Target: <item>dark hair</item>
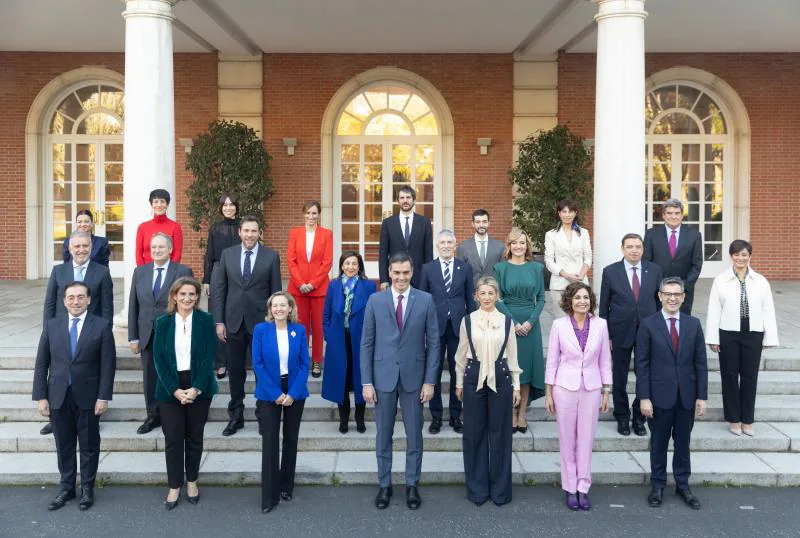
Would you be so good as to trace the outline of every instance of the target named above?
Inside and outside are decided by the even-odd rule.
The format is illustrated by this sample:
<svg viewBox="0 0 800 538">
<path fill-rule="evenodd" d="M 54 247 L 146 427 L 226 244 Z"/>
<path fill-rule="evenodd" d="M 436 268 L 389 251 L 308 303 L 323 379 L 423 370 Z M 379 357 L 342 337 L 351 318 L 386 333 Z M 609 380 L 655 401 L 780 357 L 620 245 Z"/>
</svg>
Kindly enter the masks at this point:
<svg viewBox="0 0 800 538">
<path fill-rule="evenodd" d="M 473 222 L 476 217 L 485 216 L 490 220 L 490 216 L 487 210 L 480 208 L 475 210 L 472 213 L 472 218 Z"/>
<path fill-rule="evenodd" d="M 251 222 L 256 222 L 260 232 L 263 228 L 261 222 L 256 216 L 250 215 L 246 215 L 241 218 L 239 225 L 239 230 L 241 230 L 244 224 Z"/>
<path fill-rule="evenodd" d="M 739 239 L 732 241 L 729 247 L 729 255 L 731 256 L 746 249 L 751 256 L 752 254 L 752 244 L 746 240 Z"/>
<path fill-rule="evenodd" d="M 635 239 L 639 240 L 643 245 L 643 239 L 640 234 L 634 233 L 628 233 L 623 236 L 621 243 L 621 247 L 622 245 L 624 248 L 625 241 L 629 239 Z"/>
<path fill-rule="evenodd" d="M 77 221 L 77 217 L 84 215 L 89 217 L 90 221 L 94 222 L 93 221 L 93 215 L 91 211 L 87 209 L 83 209 L 83 210 L 78 211 L 75 217 L 76 222 Z"/>
<path fill-rule="evenodd" d="M 411 257 L 408 253 L 404 252 L 398 252 L 390 257 L 389 262 L 389 269 L 391 270 L 392 265 L 396 263 L 402 263 L 407 262 L 411 264 L 413 271 L 413 261 Z"/>
<path fill-rule="evenodd" d="M 397 198 L 399 199 L 399 195 L 404 192 L 408 193 L 412 196 L 412 200 L 416 201 L 416 193 L 414 189 L 410 186 L 408 185 L 404 185 L 398 190 L 397 194 Z"/>
<path fill-rule="evenodd" d="M 73 281 L 69 283 L 64 287 L 63 295 L 62 293 L 63 298 L 66 298 L 66 294 L 69 289 L 77 286 L 82 287 L 86 290 L 86 296 L 91 298 L 91 292 L 89 286 L 85 282 L 81 281 Z"/>
<path fill-rule="evenodd" d="M 315 200 L 309 200 L 304 203 L 303 208 L 303 213 L 305 213 L 310 210 L 311 207 L 316 207 L 319 213 L 321 213 L 321 205 L 319 201 Z"/>
<path fill-rule="evenodd" d="M 568 208 L 576 212 L 576 215 L 572 224 L 572 229 L 580 236 L 580 222 L 578 216 L 578 209 L 576 203 L 570 199 L 562 199 L 557 203 L 556 218 L 556 225 L 554 229 L 555 231 L 559 231 L 563 224 L 560 218 L 560 213 L 563 209 Z"/>
<path fill-rule="evenodd" d="M 677 276 L 670 276 L 662 279 L 659 285 L 659 292 L 663 292 L 664 288 L 669 285 L 676 285 L 680 286 L 682 294 L 685 290 L 685 285 L 683 279 Z"/>
<path fill-rule="evenodd" d="M 581 290 L 585 290 L 588 292 L 590 301 L 590 313 L 596 312 L 597 304 L 597 298 L 590 286 L 581 281 L 571 283 L 563 290 L 559 306 L 568 315 L 573 315 L 572 302 L 575 295 Z"/>
<path fill-rule="evenodd" d="M 234 193 L 225 192 L 220 195 L 218 211 L 224 218 L 224 214 L 222 213 L 222 209 L 227 199 L 230 199 L 230 202 L 235 206 L 236 210 L 235 218 L 239 216 L 240 208 L 238 198 Z"/>
<path fill-rule="evenodd" d="M 170 195 L 168 191 L 164 189 L 155 189 L 149 193 L 149 201 L 152 205 L 153 199 L 164 199 L 169 206 L 171 200 Z"/>
<path fill-rule="evenodd" d="M 340 271 L 339 276 L 340 278 L 343 273 L 343 265 L 346 260 L 351 257 L 356 257 L 358 262 L 358 279 L 366 279 L 366 277 L 363 258 L 359 252 L 353 250 L 349 250 L 343 252 L 340 257 L 338 266 Z"/>
<path fill-rule="evenodd" d="M 202 286 L 199 280 L 192 277 L 180 277 L 174 281 L 169 290 L 166 312 L 171 315 L 177 311 L 177 303 L 176 296 L 182 286 L 186 285 L 190 285 L 194 287 L 197 295 L 197 298 L 193 310 L 199 310 L 199 303 Z"/>
</svg>

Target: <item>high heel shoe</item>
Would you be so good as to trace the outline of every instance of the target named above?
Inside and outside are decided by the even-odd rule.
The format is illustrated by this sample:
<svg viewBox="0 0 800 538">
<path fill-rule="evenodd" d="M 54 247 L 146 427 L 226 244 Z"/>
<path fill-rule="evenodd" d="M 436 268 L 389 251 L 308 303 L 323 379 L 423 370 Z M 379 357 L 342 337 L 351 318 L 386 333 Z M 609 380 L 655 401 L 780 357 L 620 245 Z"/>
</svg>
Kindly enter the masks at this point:
<svg viewBox="0 0 800 538">
<path fill-rule="evenodd" d="M 215 374 L 217 379 L 219 380 L 224 379 L 227 375 L 227 368 L 221 368 L 217 370 Z M 219 370 L 223 370 L 220 374 Z"/>
<path fill-rule="evenodd" d="M 198 495 L 192 496 L 188 494 L 189 490 L 187 486 L 187 501 L 191 504 L 196 506 L 199 502 L 200 496 L 199 489 L 198 487 L 197 494 Z"/>
<path fill-rule="evenodd" d="M 519 426 L 517 427 L 517 431 L 524 434 L 527 433 L 528 429 L 528 428 L 527 424 L 526 426 Z"/>
<path fill-rule="evenodd" d="M 181 491 L 179 490 L 178 496 L 175 501 L 171 501 L 165 500 L 165 507 L 166 511 L 170 511 L 176 507 L 179 503 L 181 495 Z"/>
</svg>

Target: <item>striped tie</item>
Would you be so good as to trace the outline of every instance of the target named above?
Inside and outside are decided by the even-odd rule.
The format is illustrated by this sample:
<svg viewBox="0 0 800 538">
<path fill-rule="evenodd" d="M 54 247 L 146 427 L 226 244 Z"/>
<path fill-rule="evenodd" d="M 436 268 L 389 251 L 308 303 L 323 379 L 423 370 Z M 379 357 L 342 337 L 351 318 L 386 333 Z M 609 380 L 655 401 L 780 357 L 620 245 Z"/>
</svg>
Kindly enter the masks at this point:
<svg viewBox="0 0 800 538">
<path fill-rule="evenodd" d="M 444 283 L 447 293 L 449 293 L 451 288 L 451 278 L 450 267 L 449 267 L 451 262 L 447 261 L 449 262 L 443 262 L 445 263 L 444 274 Z"/>
</svg>

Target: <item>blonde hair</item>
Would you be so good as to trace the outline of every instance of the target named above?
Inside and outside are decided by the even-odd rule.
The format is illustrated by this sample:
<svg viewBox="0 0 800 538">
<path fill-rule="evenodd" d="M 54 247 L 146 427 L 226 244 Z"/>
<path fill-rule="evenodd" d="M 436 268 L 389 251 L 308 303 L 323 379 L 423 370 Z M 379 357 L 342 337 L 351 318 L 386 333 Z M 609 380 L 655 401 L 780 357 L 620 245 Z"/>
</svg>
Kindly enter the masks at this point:
<svg viewBox="0 0 800 538">
<path fill-rule="evenodd" d="M 475 291 L 474 298 L 476 303 L 479 303 L 478 296 L 478 292 L 481 286 L 487 285 L 493 288 L 497 296 L 497 300 L 501 299 L 499 284 L 495 278 L 488 276 L 483 277 L 479 278 L 475 285 Z"/>
<path fill-rule="evenodd" d="M 176 297 L 181 287 L 185 285 L 190 285 L 194 287 L 197 295 L 196 301 L 193 310 L 199 310 L 199 306 L 200 292 L 202 287 L 201 283 L 197 279 L 190 277 L 180 277 L 173 283 L 169 290 L 166 313 L 170 315 L 174 314 L 177 310 L 177 302 Z"/>
<path fill-rule="evenodd" d="M 512 256 L 510 246 L 512 242 L 517 240 L 521 237 L 524 236 L 526 240 L 526 244 L 525 261 L 533 261 L 533 251 L 531 237 L 519 227 L 513 227 L 507 236 L 505 242 L 505 247 L 503 255 L 504 259 L 509 260 Z"/>
<path fill-rule="evenodd" d="M 297 305 L 295 300 L 292 295 L 284 291 L 279 291 L 272 294 L 267 301 L 267 305 L 266 320 L 270 322 L 274 322 L 274 318 L 271 312 L 271 306 L 274 299 L 278 297 L 285 297 L 290 309 L 289 315 L 287 317 L 287 322 L 296 323 L 298 318 L 297 315 Z"/>
</svg>

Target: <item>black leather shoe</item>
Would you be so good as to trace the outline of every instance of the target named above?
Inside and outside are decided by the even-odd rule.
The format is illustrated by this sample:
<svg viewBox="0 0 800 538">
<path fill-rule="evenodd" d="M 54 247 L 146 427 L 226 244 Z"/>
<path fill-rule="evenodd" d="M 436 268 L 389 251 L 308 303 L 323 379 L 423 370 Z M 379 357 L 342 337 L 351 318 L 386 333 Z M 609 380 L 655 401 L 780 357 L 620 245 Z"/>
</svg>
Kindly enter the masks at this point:
<svg viewBox="0 0 800 538">
<path fill-rule="evenodd" d="M 290 501 L 294 498 L 293 497 L 292 493 L 288 492 L 280 492 L 280 497 L 282 501 Z"/>
<path fill-rule="evenodd" d="M 49 421 L 46 425 L 41 428 L 40 433 L 42 435 L 48 435 L 52 434 L 52 426 L 50 422 Z"/>
<path fill-rule="evenodd" d="M 433 418 L 429 427 L 429 433 L 433 434 L 437 434 L 440 433 L 441 429 L 442 423 L 441 419 Z"/>
<path fill-rule="evenodd" d="M 419 495 L 418 490 L 416 486 L 406 486 L 406 503 L 408 508 L 412 510 L 416 510 L 420 507 L 421 503 L 421 499 Z"/>
<path fill-rule="evenodd" d="M 625 421 L 618 421 L 618 426 L 617 430 L 620 435 L 626 436 L 630 436 L 631 433 L 630 426 L 627 420 Z"/>
<path fill-rule="evenodd" d="M 633 429 L 634 433 L 638 436 L 645 436 L 647 435 L 647 431 L 645 426 L 643 422 L 638 422 L 634 421 L 633 424 Z"/>
<path fill-rule="evenodd" d="M 86 488 L 82 490 L 81 497 L 79 503 L 79 509 L 82 511 L 88 510 L 93 504 L 93 490 L 90 488 Z"/>
<path fill-rule="evenodd" d="M 177 497 L 175 501 L 171 501 L 165 500 L 165 507 L 166 511 L 170 511 L 176 507 L 179 504 L 181 495 L 180 489 Z"/>
<path fill-rule="evenodd" d="M 647 498 L 648 503 L 650 507 L 660 507 L 663 501 L 663 488 L 659 488 L 653 487 L 650 493 Z"/>
<path fill-rule="evenodd" d="M 196 505 L 199 503 L 200 497 L 199 488 L 196 496 L 192 496 L 188 495 L 188 487 L 187 490 L 187 500 L 189 504 Z"/>
<path fill-rule="evenodd" d="M 139 427 L 137 430 L 137 434 L 146 434 L 150 432 L 154 429 L 161 426 L 161 422 L 159 419 L 148 417 Z"/>
<path fill-rule="evenodd" d="M 227 437 L 235 434 L 236 432 L 244 427 L 244 420 L 231 420 L 223 430 L 222 435 Z"/>
<path fill-rule="evenodd" d="M 698 500 L 688 488 L 684 489 L 676 488 L 675 493 L 693 510 L 699 510 L 701 507 L 700 501 Z"/>
<path fill-rule="evenodd" d="M 224 379 L 226 376 L 227 378 L 227 368 L 220 368 L 215 371 L 216 378 L 219 380 Z M 218 371 L 221 369 L 225 370 L 221 373 Z"/>
<path fill-rule="evenodd" d="M 69 501 L 76 498 L 76 493 L 74 489 L 70 490 L 61 490 L 54 499 L 48 506 L 48 510 L 52 511 L 57 510 L 61 508 Z"/>
<path fill-rule="evenodd" d="M 266 514 L 272 511 L 275 506 L 276 505 L 270 505 L 270 506 L 262 508 L 262 514 Z"/>
<path fill-rule="evenodd" d="M 450 426 L 452 427 L 455 432 L 460 434 L 463 433 L 463 423 L 461 419 L 457 418 L 453 419 L 451 418 L 449 422 Z"/>
<path fill-rule="evenodd" d="M 388 507 L 391 498 L 393 493 L 391 485 L 387 488 L 380 488 L 374 502 L 376 507 L 379 509 L 384 509 Z"/>
<path fill-rule="evenodd" d="M 363 419 L 359 421 L 360 420 L 356 419 L 356 429 L 358 433 L 365 433 L 366 431 L 366 427 L 365 423 Z"/>
<path fill-rule="evenodd" d="M 340 422 L 338 430 L 341 434 L 345 434 L 348 433 L 349 429 L 348 422 Z"/>
</svg>

